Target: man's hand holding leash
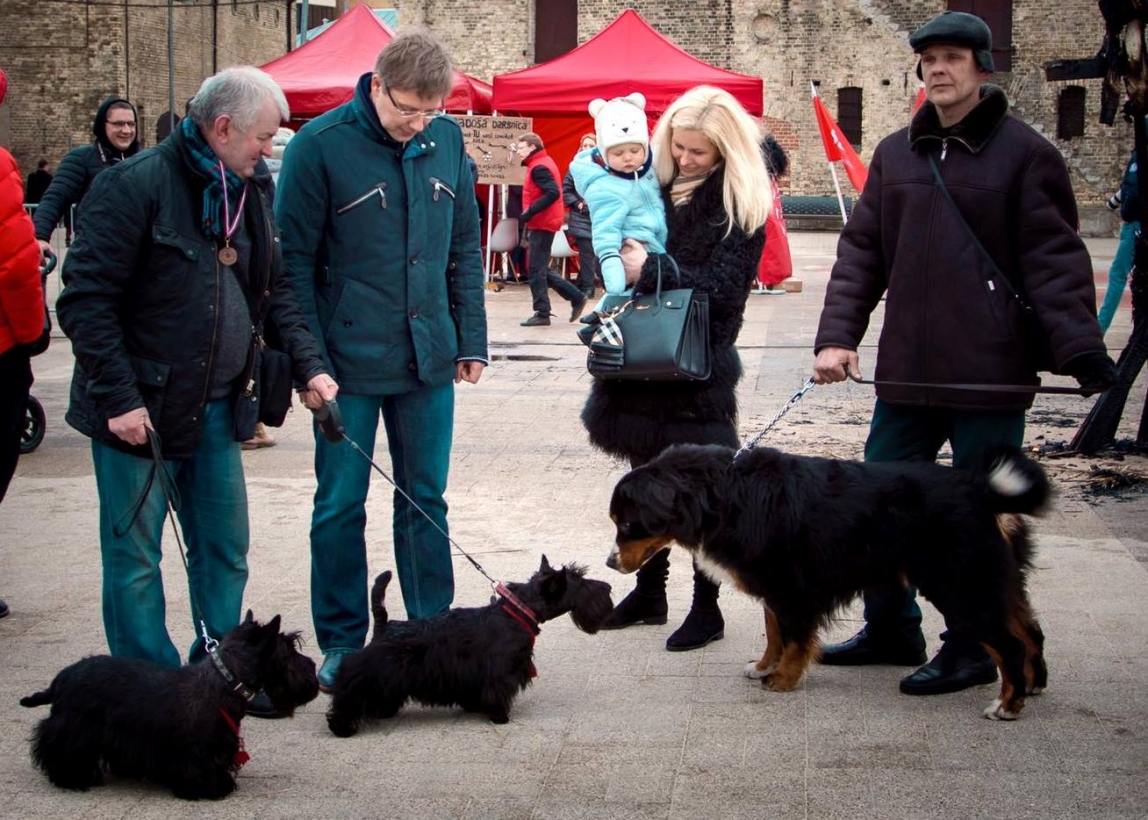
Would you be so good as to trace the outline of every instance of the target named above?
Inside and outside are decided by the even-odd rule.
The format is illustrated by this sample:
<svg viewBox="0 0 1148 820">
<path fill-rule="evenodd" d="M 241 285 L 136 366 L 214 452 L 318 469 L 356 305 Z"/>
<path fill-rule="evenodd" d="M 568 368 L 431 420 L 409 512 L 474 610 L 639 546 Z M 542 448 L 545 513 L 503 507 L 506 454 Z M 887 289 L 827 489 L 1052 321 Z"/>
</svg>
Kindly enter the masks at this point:
<svg viewBox="0 0 1148 820">
<path fill-rule="evenodd" d="M 817 355 L 815 359 L 813 381 L 817 384 L 827 384 L 844 381 L 848 378 L 861 378 L 858 355 L 856 351 L 837 347 L 825 347 Z"/>
<path fill-rule="evenodd" d="M 320 408 L 325 402 L 334 400 L 338 392 L 338 385 L 328 374 L 319 374 L 308 381 L 306 388 L 298 392 L 300 400 L 308 409 L 314 411 Z"/>
</svg>

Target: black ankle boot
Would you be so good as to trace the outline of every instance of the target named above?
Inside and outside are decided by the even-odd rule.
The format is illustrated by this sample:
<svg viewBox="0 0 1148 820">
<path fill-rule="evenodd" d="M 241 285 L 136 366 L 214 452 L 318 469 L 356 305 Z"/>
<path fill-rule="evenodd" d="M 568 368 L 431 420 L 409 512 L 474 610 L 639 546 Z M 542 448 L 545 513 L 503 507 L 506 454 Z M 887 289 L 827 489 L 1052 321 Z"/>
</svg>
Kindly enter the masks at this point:
<svg viewBox="0 0 1148 820">
<path fill-rule="evenodd" d="M 655 555 L 637 571 L 637 586 L 616 606 L 611 614 L 602 625 L 601 629 L 612 630 L 620 629 L 637 624 L 661 625 L 667 622 L 667 604 L 665 586 L 669 571 L 669 562 L 668 551 L 664 550 Z"/>
<path fill-rule="evenodd" d="M 720 586 L 698 570 L 695 564 L 693 602 L 690 610 L 681 626 L 667 639 L 666 645 L 667 651 L 686 651 L 700 648 L 724 637 L 724 620 L 717 603 Z"/>
</svg>

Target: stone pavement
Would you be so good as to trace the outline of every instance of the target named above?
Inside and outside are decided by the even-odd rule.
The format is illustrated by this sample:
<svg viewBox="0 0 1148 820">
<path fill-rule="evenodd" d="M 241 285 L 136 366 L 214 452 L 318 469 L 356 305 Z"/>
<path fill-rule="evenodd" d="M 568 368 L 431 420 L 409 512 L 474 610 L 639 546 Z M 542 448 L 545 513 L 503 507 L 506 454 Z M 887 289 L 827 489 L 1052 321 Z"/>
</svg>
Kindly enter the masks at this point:
<svg viewBox="0 0 1148 820">
<path fill-rule="evenodd" d="M 88 444 L 62 422 L 72 362 L 67 342 L 60 338 L 33 365 L 50 424 L 44 445 L 22 462 L 0 513 L 0 594 L 13 609 L 0 626 L 0 816 L 16 818 L 771 818 L 1142 818 L 1148 815 L 1148 532 L 1143 498 L 1099 500 L 1087 493 L 1089 462 L 1066 466 L 1047 460 L 1061 491 L 1053 511 L 1036 524 L 1039 553 L 1029 587 L 1046 632 L 1051 685 L 1014 724 L 993 723 L 979 716 L 996 691 L 991 687 L 935 698 L 907 698 L 896 691 L 903 668 L 813 668 L 798 692 L 766 692 L 740 674 L 744 662 L 761 655 L 761 610 L 738 592 L 723 590 L 726 638 L 694 653 L 666 653 L 663 642 L 689 608 L 690 566 L 675 554 L 670 582 L 670 624 L 588 636 L 565 620 L 545 625 L 537 645 L 538 679 L 517 701 L 504 727 L 455 711 L 412 708 L 345 741 L 325 728 L 323 695 L 289 721 L 244 721 L 243 731 L 252 759 L 241 772 L 237 793 L 221 803 L 187 805 L 154 787 L 123 781 L 83 794 L 54 789 L 29 763 L 27 737 L 44 710 L 21 709 L 17 698 L 44 686 L 62 666 L 102 650 L 97 510 Z M 493 364 L 478 386 L 460 386 L 450 491 L 452 535 L 496 578 L 524 579 L 545 552 L 552 562 L 579 561 L 613 584 L 617 600 L 633 583 L 603 566 L 613 533 L 605 508 L 623 466 L 590 449 L 577 417 L 588 387 L 583 350 L 562 316 L 549 328 L 519 328 L 531 309 L 525 285 L 488 293 Z M 298 407 L 277 435 L 278 447 L 245 454 L 253 529 L 247 602 L 261 618 L 281 612 L 286 626 L 310 636 L 308 530 L 312 484 L 310 419 Z M 812 364 L 811 346 L 836 236 L 794 233 L 791 238 L 804 293 L 752 297 L 740 344 L 747 372 L 741 390 L 743 435 L 755 434 L 803 382 Z M 840 385 L 812 390 L 763 441 L 796 452 L 858 457 L 872 403 L 871 387 Z M 1040 397 L 1030 418 L 1033 445 L 1070 439 L 1091 401 Z M 368 538 L 371 575 L 391 566 L 389 485 L 373 483 Z M 192 638 L 182 566 L 171 548 L 167 559 L 168 625 L 180 646 Z M 458 605 L 480 605 L 488 599 L 489 585 L 460 557 L 456 562 Z M 1119 435 L 1133 436 L 1145 392 L 1137 385 Z M 857 606 L 841 615 L 828 638 L 847 637 L 860 623 Z M 1097 269 L 1106 270 L 1115 242 L 1089 239 Z M 1120 346 L 1126 340 L 1131 313 L 1122 310 L 1109 337 Z M 926 632 L 935 650 L 941 619 L 926 606 Z M 871 374 L 872 345 L 862 349 L 862 366 Z M 1144 461 L 1131 458 L 1116 466 L 1131 470 Z"/>
</svg>

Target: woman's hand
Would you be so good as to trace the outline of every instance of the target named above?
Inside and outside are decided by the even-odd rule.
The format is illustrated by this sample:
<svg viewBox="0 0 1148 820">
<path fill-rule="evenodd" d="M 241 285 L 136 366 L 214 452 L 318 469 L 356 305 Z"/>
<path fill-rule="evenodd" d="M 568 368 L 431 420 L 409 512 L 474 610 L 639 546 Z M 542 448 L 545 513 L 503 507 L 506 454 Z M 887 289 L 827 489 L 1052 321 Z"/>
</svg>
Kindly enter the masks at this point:
<svg viewBox="0 0 1148 820">
<path fill-rule="evenodd" d="M 626 238 L 623 243 L 620 254 L 625 275 L 626 285 L 631 286 L 636 284 L 640 278 L 643 267 L 648 257 L 648 253 L 643 245 L 635 239 Z"/>
</svg>

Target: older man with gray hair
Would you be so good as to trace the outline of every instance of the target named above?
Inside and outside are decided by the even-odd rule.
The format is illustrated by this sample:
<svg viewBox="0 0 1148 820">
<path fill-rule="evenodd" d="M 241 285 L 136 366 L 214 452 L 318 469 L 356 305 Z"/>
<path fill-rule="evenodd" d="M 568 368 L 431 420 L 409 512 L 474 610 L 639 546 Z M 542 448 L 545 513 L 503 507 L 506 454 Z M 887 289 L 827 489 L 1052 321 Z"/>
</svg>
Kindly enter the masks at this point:
<svg viewBox="0 0 1148 820">
<path fill-rule="evenodd" d="M 214 639 L 238 624 L 247 576 L 248 510 L 239 444 L 254 432 L 251 385 L 263 336 L 270 336 L 292 358 L 295 380 L 329 400 L 337 391 L 289 288 L 281 279 L 276 230 L 269 201 L 271 180 L 260 160 L 270 155 L 273 134 L 290 113 L 282 91 L 268 75 L 253 67 L 236 67 L 207 78 L 191 102 L 189 114 L 165 142 L 99 175 L 85 201 L 79 237 L 70 252 L 58 305 L 59 322 L 72 342 L 76 361 L 67 421 L 90 439 L 100 507 L 104 626 L 111 654 L 178 666 L 182 660 L 165 627 L 165 600 L 159 566 L 167 481 L 156 471 L 165 470 L 182 503 L 178 513 L 185 537 L 195 637 L 188 658 L 194 662 L 205 656 L 199 620 Z M 271 705 L 258 703 L 247 713 L 265 716 Z"/>
</svg>

